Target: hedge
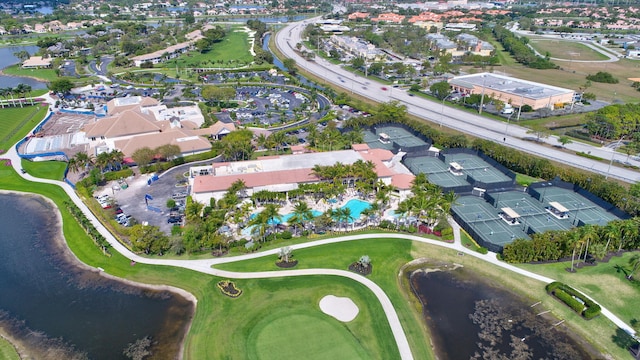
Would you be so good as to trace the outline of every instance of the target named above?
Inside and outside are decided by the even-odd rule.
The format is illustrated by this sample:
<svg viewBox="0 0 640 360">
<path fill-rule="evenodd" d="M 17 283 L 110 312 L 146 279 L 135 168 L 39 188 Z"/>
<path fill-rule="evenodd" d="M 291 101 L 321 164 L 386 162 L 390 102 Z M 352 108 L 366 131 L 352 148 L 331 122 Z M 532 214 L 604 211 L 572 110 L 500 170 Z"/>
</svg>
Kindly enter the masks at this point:
<svg viewBox="0 0 640 360">
<path fill-rule="evenodd" d="M 546 286 L 546 291 L 565 303 L 575 311 L 580 314 L 586 319 L 591 319 L 599 315 L 601 311 L 601 307 L 576 290 L 560 282 L 552 282 Z M 578 299 L 582 300 L 584 304 L 577 300 Z"/>
<path fill-rule="evenodd" d="M 117 180 L 128 177 L 133 176 L 134 173 L 132 169 L 127 168 L 119 171 L 116 171 L 108 172 L 104 174 L 104 178 L 106 181 L 110 181 Z"/>
</svg>

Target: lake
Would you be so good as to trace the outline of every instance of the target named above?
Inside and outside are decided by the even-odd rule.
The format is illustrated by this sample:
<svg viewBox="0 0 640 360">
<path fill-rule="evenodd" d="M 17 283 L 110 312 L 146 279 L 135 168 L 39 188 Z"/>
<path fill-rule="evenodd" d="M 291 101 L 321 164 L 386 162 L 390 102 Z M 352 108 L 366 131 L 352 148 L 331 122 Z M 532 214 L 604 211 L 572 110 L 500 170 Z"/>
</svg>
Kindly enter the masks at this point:
<svg viewBox="0 0 640 360">
<path fill-rule="evenodd" d="M 24 49 L 32 55 L 38 51 L 38 46 L 32 45 L 30 46 L 18 46 L 0 47 L 0 70 L 15 64 L 20 63 L 20 59 L 13 54 Z M 19 77 L 4 75 L 0 75 L 0 88 L 15 87 L 22 83 L 30 86 L 34 89 L 46 89 L 46 83 L 30 78 Z"/>
<path fill-rule="evenodd" d="M 531 307 L 532 303 L 528 303 L 511 293 L 485 281 L 464 267 L 451 270 L 451 264 L 446 268 L 441 264 L 434 266 L 425 266 L 438 271 L 428 271 L 418 270 L 411 273 L 410 280 L 414 294 L 422 301 L 425 320 L 429 329 L 436 354 L 439 358 L 456 359 L 509 358 L 548 359 L 589 359 L 598 357 L 594 350 L 584 348 L 582 343 L 568 335 L 563 325 L 553 327 L 559 320 L 535 315 L 546 310 L 541 306 Z"/>
<path fill-rule="evenodd" d="M 3 235 L 0 239 L 0 328 L 23 347 L 34 359 L 77 358 L 104 359 L 126 359 L 122 352 L 127 346 L 147 337 L 152 339 L 153 359 L 176 359 L 194 311 L 194 305 L 183 297 L 168 291 L 159 291 L 134 286 L 102 276 L 96 271 L 90 271 L 73 257 L 61 241 L 58 219 L 52 204 L 37 196 L 0 194 L 0 227 Z"/>
</svg>

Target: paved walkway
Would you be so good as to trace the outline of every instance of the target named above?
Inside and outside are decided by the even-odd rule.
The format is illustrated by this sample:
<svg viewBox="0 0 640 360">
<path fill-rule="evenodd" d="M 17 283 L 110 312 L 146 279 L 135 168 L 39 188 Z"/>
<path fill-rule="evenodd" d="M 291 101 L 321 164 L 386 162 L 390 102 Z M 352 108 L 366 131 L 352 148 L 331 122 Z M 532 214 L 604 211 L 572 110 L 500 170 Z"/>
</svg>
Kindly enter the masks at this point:
<svg viewBox="0 0 640 360">
<path fill-rule="evenodd" d="M 80 199 L 74 190 L 69 184 L 59 181 L 37 178 L 28 174 L 22 174 L 20 170 L 21 162 L 14 146 L 3 156 L 10 159 L 13 166 L 17 173 L 27 180 L 60 186 L 110 244 L 112 248 L 130 259 L 140 263 L 154 265 L 175 266 L 221 277 L 239 279 L 251 279 L 314 275 L 326 275 L 347 277 L 368 287 L 378 299 L 382 306 L 390 325 L 402 359 L 407 360 L 413 358 L 409 344 L 394 307 L 389 298 L 379 286 L 365 277 L 348 271 L 332 269 L 315 269 L 257 272 L 233 272 L 212 268 L 214 265 L 276 255 L 280 249 L 274 249 L 262 252 L 232 257 L 196 260 L 149 259 L 133 253 L 123 245 L 109 232 Z M 410 240 L 449 248 L 483 260 L 519 274 L 547 283 L 555 280 L 516 267 L 498 260 L 495 253 L 490 253 L 483 255 L 462 246 L 460 239 L 460 226 L 451 220 L 455 236 L 454 243 L 447 243 L 440 241 L 407 234 L 392 233 L 364 234 L 345 236 L 292 245 L 290 247 L 294 250 L 341 242 L 382 237 Z M 632 328 L 608 310 L 602 306 L 602 314 L 619 327 L 631 334 L 636 333 Z"/>
</svg>

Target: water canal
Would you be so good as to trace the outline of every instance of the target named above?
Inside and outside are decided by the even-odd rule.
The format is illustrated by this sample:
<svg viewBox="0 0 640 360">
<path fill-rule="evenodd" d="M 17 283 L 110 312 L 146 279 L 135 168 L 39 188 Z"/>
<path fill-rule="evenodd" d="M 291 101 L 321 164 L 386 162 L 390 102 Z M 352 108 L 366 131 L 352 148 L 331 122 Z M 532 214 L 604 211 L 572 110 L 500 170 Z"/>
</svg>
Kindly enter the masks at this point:
<svg viewBox="0 0 640 360">
<path fill-rule="evenodd" d="M 102 276 L 79 263 L 64 244 L 60 231 L 60 219 L 52 204 L 38 196 L 0 194 L 0 226 L 2 233 L 0 240 L 0 333 L 4 334 L 33 358 L 40 359 L 126 359 L 122 352 L 127 346 L 147 337 L 151 338 L 153 359 L 173 359 L 178 357 L 181 345 L 193 315 L 194 305 L 183 297 L 168 291 L 159 291 L 134 286 Z"/>
</svg>

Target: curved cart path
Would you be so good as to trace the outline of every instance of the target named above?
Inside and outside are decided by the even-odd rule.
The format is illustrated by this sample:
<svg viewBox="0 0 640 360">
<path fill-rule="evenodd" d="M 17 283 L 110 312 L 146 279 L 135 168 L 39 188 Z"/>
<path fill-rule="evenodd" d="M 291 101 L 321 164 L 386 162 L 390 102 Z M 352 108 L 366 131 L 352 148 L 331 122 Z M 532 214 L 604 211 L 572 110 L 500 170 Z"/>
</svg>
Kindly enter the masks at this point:
<svg viewBox="0 0 640 360">
<path fill-rule="evenodd" d="M 110 233 L 81 200 L 73 188 L 65 182 L 33 177 L 29 173 L 21 173 L 21 159 L 16 151 L 16 147 L 12 146 L 3 157 L 11 160 L 11 164 L 17 173 L 25 179 L 31 181 L 56 185 L 62 188 L 73 202 L 80 208 L 93 225 L 105 238 L 115 250 L 130 259 L 140 263 L 154 265 L 175 266 L 221 277 L 240 279 L 274 278 L 292 276 L 321 275 L 342 276 L 358 282 L 370 289 L 378 299 L 384 311 L 393 333 L 402 360 L 409 360 L 413 358 L 409 344 L 394 307 L 387 295 L 377 284 L 362 276 L 348 271 L 332 269 L 316 269 L 252 272 L 233 272 L 212 268 L 214 265 L 276 255 L 279 249 L 274 249 L 258 253 L 222 258 L 195 260 L 152 259 L 146 258 L 133 253 L 123 245 Z M 495 253 L 490 253 L 483 255 L 462 246 L 459 239 L 459 226 L 453 221 L 455 240 L 453 244 L 406 234 L 388 233 L 349 235 L 299 244 L 291 245 L 291 249 L 302 249 L 327 244 L 380 237 L 403 239 L 425 243 L 449 248 L 478 258 L 519 274 L 547 283 L 555 280 L 516 267 L 498 260 Z M 631 334 L 636 333 L 632 328 L 608 310 L 602 306 L 602 314 L 623 330 Z"/>
</svg>

